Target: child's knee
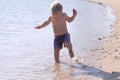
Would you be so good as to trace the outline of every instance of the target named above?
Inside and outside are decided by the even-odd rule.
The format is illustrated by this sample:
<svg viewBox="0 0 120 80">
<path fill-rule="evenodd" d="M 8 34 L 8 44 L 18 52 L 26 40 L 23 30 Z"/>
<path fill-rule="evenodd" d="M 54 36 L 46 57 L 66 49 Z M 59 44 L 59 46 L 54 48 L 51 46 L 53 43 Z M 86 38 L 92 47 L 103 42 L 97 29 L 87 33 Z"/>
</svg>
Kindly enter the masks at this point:
<svg viewBox="0 0 120 80">
<path fill-rule="evenodd" d="M 72 44 L 70 43 L 66 43 L 65 46 L 70 50 L 72 50 Z"/>
<path fill-rule="evenodd" d="M 59 53 L 60 49 L 59 48 L 55 48 L 57 49 L 54 49 L 54 53 Z"/>
<path fill-rule="evenodd" d="M 67 48 L 70 50 L 72 50 L 72 45 L 71 45 Z"/>
</svg>

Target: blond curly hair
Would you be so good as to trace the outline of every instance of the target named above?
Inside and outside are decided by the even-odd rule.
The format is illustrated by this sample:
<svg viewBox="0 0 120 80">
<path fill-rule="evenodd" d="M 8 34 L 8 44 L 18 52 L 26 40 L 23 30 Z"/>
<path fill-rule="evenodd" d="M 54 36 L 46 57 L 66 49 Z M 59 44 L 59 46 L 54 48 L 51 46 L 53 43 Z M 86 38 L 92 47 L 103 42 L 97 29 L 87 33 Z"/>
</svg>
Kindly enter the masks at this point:
<svg viewBox="0 0 120 80">
<path fill-rule="evenodd" d="M 57 13 L 61 11 L 62 13 L 63 6 L 57 1 L 56 1 L 52 3 L 51 6 L 51 11 L 52 15 L 56 15 Z"/>
</svg>

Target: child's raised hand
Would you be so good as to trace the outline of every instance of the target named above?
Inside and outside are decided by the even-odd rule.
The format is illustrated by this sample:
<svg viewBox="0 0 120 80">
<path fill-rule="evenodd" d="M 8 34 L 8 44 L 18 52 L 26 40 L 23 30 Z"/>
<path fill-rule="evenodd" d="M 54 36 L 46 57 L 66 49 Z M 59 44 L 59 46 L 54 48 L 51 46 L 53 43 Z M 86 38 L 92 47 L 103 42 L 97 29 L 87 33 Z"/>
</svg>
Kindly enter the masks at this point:
<svg viewBox="0 0 120 80">
<path fill-rule="evenodd" d="M 74 9 L 73 10 L 73 14 L 76 15 L 77 15 L 77 11 Z"/>
</svg>

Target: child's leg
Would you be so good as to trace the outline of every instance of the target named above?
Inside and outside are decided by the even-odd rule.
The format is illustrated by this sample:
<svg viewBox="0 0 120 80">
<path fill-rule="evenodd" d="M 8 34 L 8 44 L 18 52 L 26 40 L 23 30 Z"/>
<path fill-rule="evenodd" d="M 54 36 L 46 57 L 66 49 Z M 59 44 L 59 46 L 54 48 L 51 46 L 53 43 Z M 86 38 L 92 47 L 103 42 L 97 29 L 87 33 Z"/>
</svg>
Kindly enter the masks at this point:
<svg viewBox="0 0 120 80">
<path fill-rule="evenodd" d="M 56 63 L 59 63 L 59 56 L 60 48 L 55 48 L 54 51 L 54 58 Z"/>
<path fill-rule="evenodd" d="M 73 58 L 74 56 L 73 49 L 72 51 L 72 46 L 71 42 L 65 42 L 65 46 L 68 48 L 70 57 Z"/>
<path fill-rule="evenodd" d="M 72 46 L 71 42 L 66 42 L 65 45 L 67 47 L 69 51 L 70 59 L 71 57 L 72 61 L 79 62 L 78 58 L 74 55 L 72 48 Z"/>
</svg>

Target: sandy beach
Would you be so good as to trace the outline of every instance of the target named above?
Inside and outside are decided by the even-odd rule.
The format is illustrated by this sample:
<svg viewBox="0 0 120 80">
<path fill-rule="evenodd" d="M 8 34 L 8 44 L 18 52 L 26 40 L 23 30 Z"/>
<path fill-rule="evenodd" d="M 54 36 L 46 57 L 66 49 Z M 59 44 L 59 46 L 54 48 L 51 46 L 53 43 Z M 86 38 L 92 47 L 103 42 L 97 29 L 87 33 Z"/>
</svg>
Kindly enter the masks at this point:
<svg viewBox="0 0 120 80">
<path fill-rule="evenodd" d="M 112 27 L 113 31 L 111 33 L 108 37 L 101 38 L 99 39 L 102 43 L 99 47 L 95 49 L 91 49 L 91 53 L 93 53 L 85 59 L 88 59 L 88 61 L 85 62 L 89 65 L 90 65 L 98 67 L 98 68 L 104 72 L 108 73 L 112 76 L 111 77 L 107 77 L 104 79 L 102 80 L 120 80 L 120 12 L 119 8 L 120 10 L 119 6 L 120 0 L 113 0 L 115 1 L 111 0 L 89 0 L 95 2 L 102 5 L 102 3 L 109 6 L 111 8 L 112 8 L 114 13 L 117 18 L 117 19 L 114 23 Z M 89 62 L 89 59 L 90 58 L 94 59 L 93 62 Z M 105 73 L 101 73 L 99 74 L 103 74 Z M 95 79 L 98 80 L 100 79 Z M 89 80 L 88 78 L 87 80 Z"/>
<path fill-rule="evenodd" d="M 115 71 L 120 72 L 120 15 L 119 6 L 120 0 L 114 0 L 116 1 L 110 0 L 93 0 L 91 1 L 96 1 L 94 2 L 100 3 L 100 2 L 105 4 L 109 6 L 113 9 L 115 16 L 116 14 L 117 19 L 112 27 L 113 28 L 113 32 L 111 32 L 111 34 L 107 37 L 103 39 L 102 40 L 102 44 L 99 46 L 101 47 L 92 52 L 99 52 L 101 53 L 103 57 L 102 56 L 101 60 L 98 61 L 101 66 L 101 69 L 109 72 Z"/>
</svg>

